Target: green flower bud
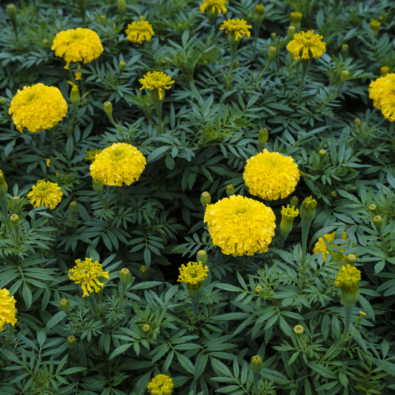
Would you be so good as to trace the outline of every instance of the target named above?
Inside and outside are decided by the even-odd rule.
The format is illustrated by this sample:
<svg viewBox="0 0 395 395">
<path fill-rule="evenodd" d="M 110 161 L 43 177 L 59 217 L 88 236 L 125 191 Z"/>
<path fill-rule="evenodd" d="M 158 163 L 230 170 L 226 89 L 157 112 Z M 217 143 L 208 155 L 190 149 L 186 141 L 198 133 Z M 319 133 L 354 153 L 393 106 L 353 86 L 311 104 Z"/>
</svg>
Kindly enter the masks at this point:
<svg viewBox="0 0 395 395">
<path fill-rule="evenodd" d="M 271 38 L 273 42 L 276 40 L 276 33 L 271 33 Z"/>
<path fill-rule="evenodd" d="M 351 266 L 355 266 L 356 260 L 357 262 L 357 257 L 353 254 L 349 254 L 346 259 L 346 264 L 350 264 Z"/>
<path fill-rule="evenodd" d="M 255 291 L 256 293 L 260 293 L 262 291 L 262 287 L 259 285 L 255 287 Z"/>
<path fill-rule="evenodd" d="M 296 30 L 296 32 L 299 32 L 301 28 L 302 13 L 298 12 L 293 12 L 290 14 L 291 26 L 294 26 Z"/>
<path fill-rule="evenodd" d="M 374 20 L 370 22 L 370 27 L 374 34 L 374 36 L 377 36 L 378 35 L 381 24 L 381 23 L 375 20 Z"/>
<path fill-rule="evenodd" d="M 201 203 L 204 209 L 211 203 L 211 194 L 210 196 L 209 192 L 206 191 L 202 193 L 201 198 Z"/>
<path fill-rule="evenodd" d="M 343 44 L 342 47 L 342 51 L 343 53 L 347 52 L 349 47 L 348 44 Z"/>
<path fill-rule="evenodd" d="M 141 267 L 140 265 L 139 271 L 140 279 L 143 281 L 147 280 L 147 279 L 149 275 L 149 270 L 147 266 L 143 265 Z"/>
<path fill-rule="evenodd" d="M 6 103 L 6 102 L 5 98 L 1 97 L 0 98 L 0 105 L 5 105 Z"/>
<path fill-rule="evenodd" d="M 70 100 L 73 106 L 74 110 L 77 110 L 78 106 L 80 102 L 80 95 L 78 87 L 75 85 L 73 85 L 70 95 Z"/>
<path fill-rule="evenodd" d="M 139 20 L 144 21 L 145 20 L 145 16 L 141 15 L 139 16 Z"/>
<path fill-rule="evenodd" d="M 121 61 L 119 64 L 119 68 L 120 72 L 123 72 L 126 66 L 126 62 L 125 61 Z"/>
<path fill-rule="evenodd" d="M 43 39 L 42 42 L 45 46 L 46 45 L 48 44 L 48 40 L 47 39 Z"/>
<path fill-rule="evenodd" d="M 107 17 L 105 15 L 101 15 L 100 18 L 101 23 L 104 25 L 107 23 Z"/>
<path fill-rule="evenodd" d="M 302 222 L 307 222 L 311 223 L 314 219 L 316 214 L 317 201 L 311 197 L 306 197 L 308 198 L 305 198 L 302 204 L 300 212 L 300 215 Z"/>
<path fill-rule="evenodd" d="M 103 185 L 101 181 L 95 178 L 94 178 L 92 182 L 93 188 L 96 192 L 98 195 L 102 194 L 103 189 Z"/>
<path fill-rule="evenodd" d="M 111 102 L 108 101 L 103 104 L 103 108 L 106 114 L 112 114 L 113 108 Z"/>
<path fill-rule="evenodd" d="M 383 224 L 383 220 L 381 216 L 376 216 L 373 218 L 373 222 L 377 230 L 380 230 L 381 229 Z"/>
<path fill-rule="evenodd" d="M 143 331 L 146 333 L 150 331 L 151 327 L 150 329 L 150 325 L 146 324 L 143 326 Z"/>
<path fill-rule="evenodd" d="M 69 208 L 70 206 L 70 211 L 73 212 L 77 212 L 78 210 L 78 206 L 77 202 L 73 201 L 72 203 L 71 201 Z"/>
<path fill-rule="evenodd" d="M 11 20 L 15 21 L 17 15 L 17 11 L 15 5 L 13 4 L 8 4 L 6 8 L 7 12 L 8 15 Z"/>
<path fill-rule="evenodd" d="M 126 1 L 124 0 L 118 0 L 118 9 L 120 13 L 120 14 L 124 14 L 126 10 Z"/>
<path fill-rule="evenodd" d="M 207 252 L 203 250 L 201 250 L 197 252 L 197 262 L 201 262 L 204 266 L 208 259 Z"/>
<path fill-rule="evenodd" d="M 235 194 L 235 189 L 233 185 L 229 184 L 226 188 L 226 192 L 228 197 L 229 197 Z"/>
<path fill-rule="evenodd" d="M 349 72 L 347 70 L 343 70 L 341 74 L 341 81 L 342 83 L 346 82 L 349 78 Z"/>
<path fill-rule="evenodd" d="M 4 174 L 0 169 L 0 198 L 5 198 L 8 190 L 8 188 L 7 184 L 5 180 Z"/>
<path fill-rule="evenodd" d="M 336 197 L 337 196 L 337 192 L 336 191 L 332 191 L 331 194 L 332 197 Z"/>
<path fill-rule="evenodd" d="M 268 52 L 268 59 L 270 60 L 274 59 L 277 53 L 277 48 L 273 46 L 270 46 Z"/>
<path fill-rule="evenodd" d="M 302 335 L 304 333 L 304 329 L 303 326 L 300 325 L 296 325 L 293 330 L 296 335 Z"/>
<path fill-rule="evenodd" d="M 290 205 L 293 207 L 296 207 L 298 205 L 299 199 L 295 196 L 293 196 L 290 201 Z"/>
<path fill-rule="evenodd" d="M 320 158 L 322 161 L 325 157 L 327 153 L 327 151 L 323 149 L 322 149 L 318 152 L 319 154 Z"/>
<path fill-rule="evenodd" d="M 268 141 L 269 133 L 267 129 L 265 128 L 261 128 L 259 132 L 258 139 L 259 143 L 263 145 L 264 144 Z"/>
<path fill-rule="evenodd" d="M 61 311 L 65 312 L 66 314 L 70 312 L 71 308 L 71 307 L 68 300 L 66 299 L 62 299 L 60 302 L 60 307 Z"/>
<path fill-rule="evenodd" d="M 19 196 L 15 196 L 12 198 L 15 203 L 18 204 L 20 201 L 20 197 Z"/>
<path fill-rule="evenodd" d="M 255 13 L 260 15 L 263 14 L 264 14 L 265 7 L 263 6 L 265 5 L 260 4 L 256 6 L 255 9 Z"/>
<path fill-rule="evenodd" d="M 384 77 L 388 75 L 389 71 L 389 67 L 385 66 L 383 67 L 381 67 L 381 76 Z"/>
<path fill-rule="evenodd" d="M 361 122 L 360 118 L 356 118 L 354 121 L 354 123 L 358 126 L 362 125 L 361 124 Z"/>
<path fill-rule="evenodd" d="M 375 211 L 377 208 L 378 207 L 374 204 L 372 204 L 369 206 L 369 210 L 371 211 Z"/>
<path fill-rule="evenodd" d="M 74 349 L 76 347 L 77 343 L 76 337 L 74 336 L 69 336 L 66 341 L 70 349 Z"/>
<path fill-rule="evenodd" d="M 288 39 L 291 40 L 295 39 L 294 38 L 294 37 L 296 30 L 294 26 L 290 26 L 288 29 L 287 36 L 288 34 Z"/>
<path fill-rule="evenodd" d="M 14 214 L 10 216 L 11 225 L 16 229 L 18 229 L 19 228 L 20 220 L 18 215 L 16 214 Z"/>
<path fill-rule="evenodd" d="M 129 269 L 125 268 L 124 268 L 120 270 L 119 277 L 122 285 L 127 285 L 127 284 L 131 278 L 131 273 Z"/>
<path fill-rule="evenodd" d="M 263 362 L 262 358 L 258 355 L 251 357 L 251 361 L 250 365 L 251 369 L 254 374 L 259 375 L 263 367 Z"/>
</svg>

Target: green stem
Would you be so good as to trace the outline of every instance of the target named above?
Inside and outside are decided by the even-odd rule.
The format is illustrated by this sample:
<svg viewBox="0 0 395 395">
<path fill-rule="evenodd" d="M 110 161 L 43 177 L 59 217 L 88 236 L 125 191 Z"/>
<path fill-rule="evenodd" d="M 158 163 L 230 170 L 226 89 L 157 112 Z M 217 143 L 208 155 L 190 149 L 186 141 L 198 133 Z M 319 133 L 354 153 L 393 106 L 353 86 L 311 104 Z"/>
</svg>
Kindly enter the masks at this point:
<svg viewBox="0 0 395 395">
<path fill-rule="evenodd" d="M 193 321 L 197 321 L 196 320 L 198 316 L 198 314 L 199 304 L 200 298 L 196 299 L 194 298 L 190 300 L 192 300 L 193 314 Z"/>
<path fill-rule="evenodd" d="M 382 245 L 384 252 L 388 258 L 390 256 L 389 253 L 387 245 L 383 236 L 382 231 L 381 229 L 377 229 L 379 236 L 380 237 L 382 241 Z"/>
<path fill-rule="evenodd" d="M 303 88 L 304 83 L 307 71 L 310 61 L 310 59 L 302 59 L 302 74 L 301 81 L 299 89 L 297 104 L 299 105 Z"/>
<path fill-rule="evenodd" d="M 5 194 L 4 196 L 0 197 L 0 206 L 3 216 L 3 220 L 4 222 L 8 222 L 8 208 L 7 195 Z"/>
<path fill-rule="evenodd" d="M 268 58 L 267 62 L 265 67 L 259 76 L 256 82 L 257 83 L 259 82 L 265 73 L 271 63 L 273 59 Z"/>
<path fill-rule="evenodd" d="M 347 337 L 348 333 L 352 318 L 352 313 L 354 305 L 346 305 L 344 306 L 345 310 L 345 325 L 344 332 L 342 338 L 343 341 L 345 341 Z"/>
<path fill-rule="evenodd" d="M 329 103 L 336 98 L 340 90 L 344 84 L 345 83 L 341 83 L 333 94 L 329 96 L 329 98 L 315 111 L 320 111 L 322 109 Z"/>
<path fill-rule="evenodd" d="M 230 45 L 230 51 L 231 55 L 230 60 L 230 66 L 229 75 L 231 75 L 233 70 L 235 60 L 237 49 L 237 47 L 238 43 L 234 43 L 236 44 Z"/>
<path fill-rule="evenodd" d="M 254 372 L 254 383 L 255 391 L 255 395 L 259 395 L 259 374 L 255 374 Z"/>
<path fill-rule="evenodd" d="M 309 231 L 311 224 L 312 221 L 301 221 L 302 225 L 302 243 L 303 259 L 305 259 L 307 251 L 307 242 Z"/>
<path fill-rule="evenodd" d="M 97 315 L 96 301 L 95 296 L 95 292 L 94 292 L 87 297 L 87 299 L 91 307 L 92 311 L 95 314 L 93 315 Z"/>
<path fill-rule="evenodd" d="M 153 89 L 152 91 L 151 89 L 151 98 L 154 103 L 156 109 L 158 120 L 158 129 L 159 133 L 162 133 L 162 109 L 165 92 L 163 92 L 162 100 L 160 99 L 159 92 L 157 89 Z"/>
</svg>

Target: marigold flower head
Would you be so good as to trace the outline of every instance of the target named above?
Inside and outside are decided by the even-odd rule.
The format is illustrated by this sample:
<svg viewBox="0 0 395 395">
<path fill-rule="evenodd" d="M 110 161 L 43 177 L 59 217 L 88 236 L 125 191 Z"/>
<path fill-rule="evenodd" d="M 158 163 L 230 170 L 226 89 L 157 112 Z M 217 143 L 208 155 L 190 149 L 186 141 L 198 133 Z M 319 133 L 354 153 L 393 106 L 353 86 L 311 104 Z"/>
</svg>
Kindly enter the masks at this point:
<svg viewBox="0 0 395 395">
<path fill-rule="evenodd" d="M 200 288 L 203 284 L 208 275 L 209 270 L 207 266 L 203 266 L 202 262 L 188 262 L 187 266 L 183 265 L 179 268 L 180 275 L 177 281 L 181 282 L 186 284 L 187 288 L 192 289 L 196 289 Z"/>
<path fill-rule="evenodd" d="M 97 33 L 89 29 L 82 28 L 78 28 L 59 32 L 54 39 L 51 49 L 55 51 L 55 55 L 59 57 L 64 57 L 67 63 L 66 68 L 68 69 L 70 62 L 79 62 L 88 63 L 100 56 L 103 51 L 103 47 L 100 38 Z"/>
<path fill-rule="evenodd" d="M 94 292 L 98 293 L 105 284 L 98 281 L 98 277 L 102 277 L 109 280 L 109 272 L 104 272 L 101 265 L 98 261 L 92 262 L 92 258 L 86 258 L 85 261 L 81 261 L 81 259 L 75 260 L 76 266 L 70 269 L 68 275 L 69 279 L 75 282 L 75 284 L 80 284 L 83 291 L 83 298 L 88 296 Z"/>
<path fill-rule="evenodd" d="M 335 281 L 335 285 L 346 291 L 353 291 L 359 289 L 359 283 L 361 279 L 361 271 L 353 266 L 347 265 L 342 267 L 338 273 Z"/>
<path fill-rule="evenodd" d="M 321 252 L 325 262 L 326 258 L 326 257 L 329 253 L 328 249 L 327 251 L 327 246 L 324 240 L 325 239 L 330 243 L 334 241 L 335 239 L 336 231 L 334 231 L 334 232 L 326 234 L 319 238 L 317 242 L 314 247 L 313 253 L 317 255 L 320 251 Z M 347 234 L 348 233 L 344 232 L 343 233 L 341 238 L 344 240 L 348 241 Z M 343 260 L 347 259 L 346 255 L 345 257 L 344 255 Z M 343 246 L 347 244 L 346 242 L 345 244 L 341 244 L 340 246 Z M 346 250 L 344 249 L 339 252 L 343 252 Z M 337 245 L 335 245 L 335 247 L 340 247 Z"/>
<path fill-rule="evenodd" d="M 41 83 L 28 87 L 26 86 L 15 95 L 11 102 L 9 112 L 12 116 L 13 121 L 18 131 L 23 133 L 23 128 L 27 129 L 31 132 L 39 132 L 42 130 L 49 129 L 55 126 L 64 118 L 67 113 L 68 109 L 67 103 L 58 88 L 46 86 Z"/>
<path fill-rule="evenodd" d="M 17 311 L 15 307 L 16 301 L 14 297 L 10 295 L 9 290 L 5 289 L 0 289 L 0 332 L 3 331 L 3 326 L 9 323 L 13 326 L 17 323 L 16 315 Z"/>
<path fill-rule="evenodd" d="M 123 184 L 130 185 L 137 180 L 138 180 L 146 165 L 146 160 L 139 150 L 132 145 L 124 143 L 115 143 L 95 156 L 94 162 L 90 165 L 90 169 L 92 177 L 101 181 L 103 184 L 111 186 L 122 186 Z"/>
<path fill-rule="evenodd" d="M 130 42 L 136 43 L 136 42 L 140 44 L 144 41 L 150 41 L 153 35 L 155 34 L 153 30 L 152 26 L 148 21 L 144 20 L 140 20 L 138 21 L 134 21 L 130 24 L 128 26 L 126 30 L 127 37 Z"/>
<path fill-rule="evenodd" d="M 258 251 L 261 253 L 266 252 L 274 236 L 275 222 L 275 216 L 271 208 L 255 200 L 238 195 L 234 195 L 223 199 L 214 204 L 207 206 L 204 218 L 204 222 L 208 224 L 209 232 L 214 245 L 219 246 L 224 254 L 236 256 L 253 255 Z"/>
<path fill-rule="evenodd" d="M 242 19 L 232 19 L 230 20 L 224 21 L 220 28 L 220 30 L 225 30 L 226 34 L 234 34 L 235 36 L 235 41 L 238 41 L 244 36 L 250 37 L 250 31 L 247 29 L 252 29 L 252 25 L 247 25 L 246 21 Z"/>
<path fill-rule="evenodd" d="M 32 191 L 28 193 L 27 197 L 35 208 L 43 206 L 48 206 L 54 210 L 61 200 L 63 195 L 61 189 L 58 184 L 43 180 L 39 180 L 36 185 L 32 187 Z"/>
<path fill-rule="evenodd" d="M 103 150 L 96 149 L 94 150 L 90 150 L 86 151 L 87 157 L 86 156 L 85 160 L 90 160 L 88 161 L 94 162 L 96 158 L 96 156 L 102 152 Z"/>
<path fill-rule="evenodd" d="M 369 90 L 369 96 L 373 101 L 373 106 L 381 111 L 382 107 L 383 100 L 389 97 L 395 96 L 394 90 L 395 90 L 395 73 L 388 73 L 385 77 L 381 77 L 370 83 Z"/>
<path fill-rule="evenodd" d="M 301 22 L 303 14 L 299 12 L 291 12 L 290 15 L 290 20 L 293 22 Z"/>
<path fill-rule="evenodd" d="M 271 153 L 266 150 L 249 159 L 245 168 L 243 176 L 245 183 L 252 195 L 259 196 L 263 199 L 270 200 L 276 200 L 280 198 L 285 198 L 291 194 L 295 189 L 300 178 L 300 174 L 297 166 L 292 157 L 288 157 L 284 156 L 279 153 Z"/>
<path fill-rule="evenodd" d="M 149 72 L 141 79 L 139 80 L 142 85 L 140 89 L 157 90 L 159 95 L 159 100 L 163 100 L 164 89 L 169 90 L 174 83 L 169 76 L 162 72 L 156 72 L 152 72 L 154 73 Z"/>
<path fill-rule="evenodd" d="M 282 207 L 281 213 L 282 215 L 282 220 L 286 222 L 293 222 L 296 217 L 298 216 L 299 212 L 300 211 L 293 206 L 287 205 L 287 207 Z"/>
<path fill-rule="evenodd" d="M 389 120 L 389 121 L 394 122 L 395 120 L 395 93 L 391 92 L 387 97 L 382 100 L 382 109 L 381 109 L 383 116 Z"/>
<path fill-rule="evenodd" d="M 227 3 L 226 0 L 203 0 L 203 4 L 200 7 L 200 11 L 203 12 L 208 8 L 209 11 L 214 14 L 215 13 L 220 13 L 218 14 L 224 13 L 224 15 L 227 11 L 226 7 L 225 7 Z"/>
<path fill-rule="evenodd" d="M 326 50 L 326 43 L 322 42 L 323 36 L 316 34 L 315 35 L 313 30 L 306 32 L 296 33 L 293 40 L 288 43 L 287 48 L 292 55 L 295 61 L 300 58 L 300 52 L 302 52 L 302 59 L 309 59 L 312 57 L 317 58 L 321 57 Z"/>
<path fill-rule="evenodd" d="M 171 395 L 174 385 L 172 380 L 169 376 L 161 374 L 160 374 L 151 380 L 147 387 L 147 388 L 151 395 Z"/>
</svg>

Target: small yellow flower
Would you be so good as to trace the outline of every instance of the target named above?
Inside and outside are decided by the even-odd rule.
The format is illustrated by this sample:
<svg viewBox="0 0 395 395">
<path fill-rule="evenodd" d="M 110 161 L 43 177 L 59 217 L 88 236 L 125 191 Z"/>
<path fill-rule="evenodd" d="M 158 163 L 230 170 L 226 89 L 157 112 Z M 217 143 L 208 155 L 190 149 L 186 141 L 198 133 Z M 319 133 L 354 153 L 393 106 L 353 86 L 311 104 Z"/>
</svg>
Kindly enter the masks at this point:
<svg viewBox="0 0 395 395">
<path fill-rule="evenodd" d="M 381 23 L 375 20 L 372 20 L 370 23 L 370 27 L 372 31 L 373 31 L 375 35 L 377 35 L 381 26 Z"/>
<path fill-rule="evenodd" d="M 291 22 L 301 22 L 303 14 L 299 12 L 291 12 L 290 14 L 290 18 Z"/>
<path fill-rule="evenodd" d="M 208 229 L 214 245 L 219 246 L 224 254 L 233 256 L 254 255 L 257 251 L 260 253 L 266 252 L 274 236 L 274 231 L 276 227 L 275 220 L 275 216 L 271 208 L 255 200 L 238 195 L 232 195 L 206 207 L 204 222 L 208 224 Z"/>
<path fill-rule="evenodd" d="M 203 0 L 203 4 L 200 7 L 200 11 L 203 12 L 208 8 L 209 11 L 214 14 L 216 12 L 220 14 L 222 13 L 226 14 L 227 10 L 225 7 L 227 3 L 226 0 Z"/>
<path fill-rule="evenodd" d="M 140 44 L 144 41 L 150 41 L 152 37 L 155 33 L 154 32 L 151 24 L 147 21 L 143 20 L 135 21 L 128 25 L 126 32 L 128 40 L 134 43 L 138 43 Z"/>
<path fill-rule="evenodd" d="M 11 102 L 9 112 L 12 116 L 13 121 L 18 131 L 22 133 L 24 128 L 28 129 L 31 132 L 40 132 L 41 130 L 50 129 L 56 125 L 66 116 L 68 109 L 67 103 L 63 97 L 59 89 L 55 87 L 49 87 L 41 83 L 28 87 L 26 86 L 15 95 Z"/>
<path fill-rule="evenodd" d="M 207 266 L 203 266 L 201 262 L 197 263 L 198 262 L 188 262 L 187 266 L 183 265 L 179 268 L 180 275 L 177 281 L 180 282 L 185 283 L 188 289 L 199 289 L 203 284 L 208 274 L 209 270 Z"/>
<path fill-rule="evenodd" d="M 83 298 L 88 296 L 94 292 L 98 293 L 105 284 L 98 281 L 98 277 L 102 277 L 109 280 L 109 272 L 104 272 L 101 265 L 98 261 L 92 262 L 92 258 L 86 258 L 85 261 L 81 261 L 81 259 L 75 260 L 76 266 L 70 269 L 68 275 L 69 279 L 75 282 L 75 284 L 80 284 L 83 291 Z"/>
<path fill-rule="evenodd" d="M 300 325 L 296 325 L 293 330 L 295 334 L 300 335 L 304 333 L 304 327 Z"/>
<path fill-rule="evenodd" d="M 137 180 L 138 180 L 146 165 L 146 159 L 138 149 L 132 145 L 124 143 L 115 143 L 95 156 L 95 160 L 90 166 L 90 170 L 92 177 L 101 181 L 104 185 L 115 186 L 122 186 L 123 184 L 130 185 Z"/>
<path fill-rule="evenodd" d="M 300 211 L 293 206 L 287 205 L 287 207 L 282 207 L 281 213 L 282 215 L 282 221 L 289 223 L 293 222 L 296 217 L 298 216 L 299 212 Z"/>
<path fill-rule="evenodd" d="M 322 253 L 324 261 L 326 260 L 326 257 L 329 253 L 328 249 L 327 251 L 327 246 L 324 240 L 325 239 L 330 243 L 334 241 L 336 236 L 336 231 L 333 232 L 329 234 L 326 234 L 319 238 L 317 242 L 314 247 L 313 253 L 317 255 L 320 251 Z M 341 238 L 346 241 L 348 241 L 347 234 L 348 233 L 344 232 L 343 233 Z M 343 260 L 347 259 L 347 256 L 343 256 Z M 345 243 L 340 245 L 340 247 L 345 245 L 348 243 Z M 346 250 L 344 249 L 339 252 L 343 252 Z M 339 245 L 335 245 L 334 247 L 339 247 Z"/>
<path fill-rule="evenodd" d="M 285 198 L 293 193 L 300 178 L 300 173 L 297 166 L 292 157 L 288 157 L 284 156 L 279 153 L 270 153 L 266 148 L 263 153 L 260 153 L 253 157 L 247 160 L 247 164 L 244 170 L 243 178 L 247 187 L 252 195 L 259 196 L 263 199 L 270 200 L 276 200 L 280 198 Z"/>
<path fill-rule="evenodd" d="M 55 55 L 59 57 L 64 57 L 67 63 L 65 68 L 68 69 L 71 62 L 79 62 L 88 63 L 100 56 L 103 51 L 103 47 L 100 38 L 97 33 L 89 29 L 82 28 L 78 28 L 59 32 L 54 39 L 51 49 L 55 51 Z"/>
<path fill-rule="evenodd" d="M 163 100 L 164 90 L 169 90 L 174 83 L 169 76 L 162 72 L 148 72 L 143 78 L 139 80 L 142 86 L 139 90 L 146 89 L 158 92 L 159 98 L 161 100 Z"/>
<path fill-rule="evenodd" d="M 322 42 L 323 36 L 316 34 L 315 35 L 313 30 L 306 32 L 296 33 L 293 40 L 288 43 L 287 47 L 288 51 L 292 54 L 294 61 L 298 60 L 300 56 L 300 52 L 302 52 L 302 59 L 310 59 L 312 55 L 312 57 L 317 58 L 321 57 L 326 50 L 326 43 Z"/>
<path fill-rule="evenodd" d="M 355 267 L 348 265 L 342 267 L 338 273 L 335 281 L 335 285 L 339 287 L 345 291 L 353 291 L 359 289 L 359 283 L 361 279 L 361 271 Z"/>
<path fill-rule="evenodd" d="M 94 162 L 96 158 L 96 156 L 102 152 L 103 150 L 96 149 L 94 150 L 90 150 L 86 151 L 87 157 L 86 156 L 85 160 L 90 160 L 88 161 Z"/>
<path fill-rule="evenodd" d="M 16 301 L 14 297 L 10 295 L 9 290 L 5 289 L 0 289 L 0 332 L 3 331 L 3 326 L 9 323 L 13 326 L 17 323 L 16 315 L 17 311 L 15 307 Z"/>
<path fill-rule="evenodd" d="M 51 163 L 50 159 L 47 159 L 46 164 L 47 167 L 50 167 L 50 163 Z"/>
<path fill-rule="evenodd" d="M 238 20 L 233 19 L 231 20 L 224 21 L 220 28 L 220 30 L 225 30 L 226 34 L 231 34 L 235 35 L 235 41 L 238 41 L 244 36 L 250 37 L 250 31 L 247 29 L 252 29 L 252 25 L 247 25 L 246 21 L 242 19 L 236 19 Z"/>
<path fill-rule="evenodd" d="M 172 391 L 173 391 L 174 385 L 172 380 L 169 376 L 161 374 L 160 374 L 151 380 L 147 387 L 147 388 L 151 395 L 171 395 Z"/>
<path fill-rule="evenodd" d="M 33 186 L 32 190 L 28 193 L 27 197 L 35 208 L 43 206 L 48 206 L 52 209 L 55 209 L 57 205 L 58 205 L 62 198 L 63 194 L 58 184 L 43 180 L 39 180 L 36 186 Z"/>
</svg>

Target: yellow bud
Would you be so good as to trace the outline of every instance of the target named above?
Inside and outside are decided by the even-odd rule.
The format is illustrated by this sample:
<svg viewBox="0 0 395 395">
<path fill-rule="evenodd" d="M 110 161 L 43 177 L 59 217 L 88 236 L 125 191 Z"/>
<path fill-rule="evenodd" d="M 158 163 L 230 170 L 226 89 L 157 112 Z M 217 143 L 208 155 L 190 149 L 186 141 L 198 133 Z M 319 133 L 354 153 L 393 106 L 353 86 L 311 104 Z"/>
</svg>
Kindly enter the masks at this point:
<svg viewBox="0 0 395 395">
<path fill-rule="evenodd" d="M 18 215 L 16 214 L 14 214 L 10 216 L 11 225 L 16 229 L 19 228 L 20 220 Z"/>
<path fill-rule="evenodd" d="M 203 250 L 201 250 L 197 252 L 197 262 L 202 263 L 203 266 L 207 261 L 208 259 L 207 252 Z"/>
<path fill-rule="evenodd" d="M 296 335 L 302 335 L 304 333 L 304 329 L 303 326 L 300 325 L 296 325 L 293 330 Z"/>
<path fill-rule="evenodd" d="M 349 47 L 348 44 L 343 44 L 342 47 L 342 51 L 343 53 L 347 52 Z"/>
<path fill-rule="evenodd" d="M 250 364 L 252 372 L 257 375 L 260 373 L 263 367 L 263 362 L 262 358 L 258 355 L 251 357 L 251 362 Z"/>
<path fill-rule="evenodd" d="M 381 67 L 381 76 L 384 77 L 388 75 L 389 71 L 389 67 L 385 66 Z"/>
<path fill-rule="evenodd" d="M 75 348 L 77 344 L 77 340 L 76 340 L 75 336 L 69 336 L 67 339 L 67 343 L 70 349 L 74 349 Z"/>
<path fill-rule="evenodd" d="M 69 208 L 70 206 L 70 211 L 75 212 L 79 211 L 78 210 L 78 206 L 77 202 L 73 201 L 72 203 L 71 201 Z"/>
<path fill-rule="evenodd" d="M 265 7 L 263 6 L 265 5 L 260 4 L 256 6 L 255 9 L 255 13 L 260 15 L 263 14 L 264 14 Z"/>
<path fill-rule="evenodd" d="M 111 102 L 108 101 L 103 104 L 103 108 L 107 115 L 108 114 L 112 114 L 112 110 L 113 110 Z"/>
<path fill-rule="evenodd" d="M 294 38 L 294 37 L 296 30 L 294 26 L 290 26 L 288 29 L 288 34 L 287 32 L 289 40 L 293 40 Z"/>
<path fill-rule="evenodd" d="M 80 95 L 78 87 L 75 85 L 73 85 L 72 88 L 70 95 L 70 100 L 72 104 L 74 109 L 76 110 L 80 101 Z"/>
<path fill-rule="evenodd" d="M 258 137 L 259 143 L 263 145 L 264 144 L 268 141 L 269 133 L 267 129 L 265 128 L 261 128 L 263 129 L 260 129 Z"/>
<path fill-rule="evenodd" d="M 369 210 L 371 211 L 375 211 L 377 208 L 378 207 L 374 204 L 372 204 L 369 206 Z"/>
<path fill-rule="evenodd" d="M 131 277 L 130 269 L 124 268 L 120 271 L 119 276 L 121 283 L 121 284 L 126 285 L 129 281 Z"/>
<path fill-rule="evenodd" d="M 271 38 L 273 42 L 276 40 L 276 33 L 271 33 Z"/>
<path fill-rule="evenodd" d="M 17 12 L 16 8 L 14 4 L 8 4 L 6 8 L 7 12 L 8 15 L 10 19 L 15 21 L 17 13 Z"/>
<path fill-rule="evenodd" d="M 341 74 L 341 82 L 343 82 L 343 83 L 347 81 L 349 78 L 349 72 L 347 70 L 343 70 Z"/>
<path fill-rule="evenodd" d="M 260 293 L 262 291 L 262 287 L 258 285 L 258 286 L 255 287 L 255 291 L 256 293 Z"/>
<path fill-rule="evenodd" d="M 202 193 L 201 198 L 201 203 L 204 209 L 211 203 L 211 194 L 210 196 L 209 192 L 206 191 Z"/>
<path fill-rule="evenodd" d="M 277 48 L 273 46 L 270 46 L 268 52 L 268 56 L 269 60 L 271 60 L 276 56 L 277 52 Z"/>
<path fill-rule="evenodd" d="M 124 72 L 122 71 L 124 70 L 126 66 L 126 62 L 125 61 L 121 61 L 119 64 L 119 68 L 120 72 Z"/>
<path fill-rule="evenodd" d="M 374 20 L 370 22 L 370 27 L 373 32 L 375 36 L 377 36 L 381 25 L 381 23 L 375 20 Z"/>
<path fill-rule="evenodd" d="M 380 230 L 381 229 L 383 224 L 383 220 L 381 216 L 376 216 L 373 218 L 373 222 L 377 230 Z"/>
<path fill-rule="evenodd" d="M 67 299 L 64 299 L 60 301 L 60 307 L 61 311 L 66 312 L 64 313 L 69 313 L 71 309 L 69 302 Z"/>
<path fill-rule="evenodd" d="M 146 324 L 143 326 L 143 331 L 146 333 L 150 331 L 150 325 Z"/>
<path fill-rule="evenodd" d="M 230 185 L 227 186 L 226 189 L 227 196 L 229 197 L 235 194 L 235 190 L 234 186 L 230 184 Z"/>
<path fill-rule="evenodd" d="M 43 39 L 42 42 L 44 45 L 48 44 L 48 40 L 47 39 Z"/>
<path fill-rule="evenodd" d="M 1 97 L 0 98 L 0 105 L 4 105 L 6 102 L 5 98 Z"/>
<path fill-rule="evenodd" d="M 125 13 L 126 9 L 126 1 L 124 0 L 118 0 L 118 9 L 120 13 L 121 14 Z"/>
<path fill-rule="evenodd" d="M 327 151 L 323 149 L 322 149 L 318 152 L 319 154 L 320 158 L 322 161 L 325 157 L 327 153 Z"/>
<path fill-rule="evenodd" d="M 356 118 L 354 121 L 354 123 L 358 126 L 362 125 L 361 124 L 361 122 L 360 118 Z"/>
</svg>

